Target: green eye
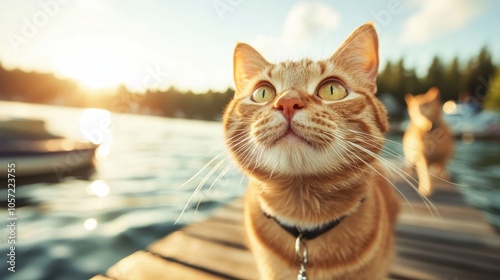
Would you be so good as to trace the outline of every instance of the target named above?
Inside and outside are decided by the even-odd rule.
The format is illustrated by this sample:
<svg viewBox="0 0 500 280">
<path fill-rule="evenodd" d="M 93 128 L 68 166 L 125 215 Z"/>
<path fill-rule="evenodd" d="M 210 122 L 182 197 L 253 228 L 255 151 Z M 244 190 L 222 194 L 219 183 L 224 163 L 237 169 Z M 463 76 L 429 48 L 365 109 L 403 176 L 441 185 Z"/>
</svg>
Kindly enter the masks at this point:
<svg viewBox="0 0 500 280">
<path fill-rule="evenodd" d="M 318 90 L 317 95 L 322 99 L 328 101 L 335 101 L 340 100 L 346 97 L 347 95 L 347 90 L 343 85 L 338 82 L 334 81 L 330 81 L 321 85 Z"/>
<path fill-rule="evenodd" d="M 260 86 L 254 91 L 252 96 L 252 100 L 258 103 L 262 103 L 267 102 L 273 99 L 276 95 L 274 88 L 268 85 L 264 85 Z"/>
</svg>

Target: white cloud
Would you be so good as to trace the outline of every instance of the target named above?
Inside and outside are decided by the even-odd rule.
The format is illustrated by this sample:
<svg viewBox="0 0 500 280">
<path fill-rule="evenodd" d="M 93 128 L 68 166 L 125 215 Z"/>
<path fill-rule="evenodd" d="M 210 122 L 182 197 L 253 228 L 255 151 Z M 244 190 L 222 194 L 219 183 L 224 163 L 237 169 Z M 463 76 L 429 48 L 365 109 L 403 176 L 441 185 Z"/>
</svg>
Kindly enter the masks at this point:
<svg viewBox="0 0 500 280">
<path fill-rule="evenodd" d="M 457 0 L 423 0 L 419 1 L 415 1 L 419 7 L 416 13 L 404 22 L 400 39 L 401 43 L 405 44 L 422 43 L 450 32 L 458 30 L 479 15 L 484 8 L 483 1 Z"/>
<path fill-rule="evenodd" d="M 286 51 L 297 51 L 305 48 L 329 31 L 335 30 L 340 25 L 340 14 L 327 4 L 319 2 L 301 2 L 293 6 L 286 17 L 281 35 L 278 37 L 263 35 L 257 36 L 254 42 L 254 46 L 258 48 L 270 48 L 276 50 L 288 49 Z"/>
</svg>

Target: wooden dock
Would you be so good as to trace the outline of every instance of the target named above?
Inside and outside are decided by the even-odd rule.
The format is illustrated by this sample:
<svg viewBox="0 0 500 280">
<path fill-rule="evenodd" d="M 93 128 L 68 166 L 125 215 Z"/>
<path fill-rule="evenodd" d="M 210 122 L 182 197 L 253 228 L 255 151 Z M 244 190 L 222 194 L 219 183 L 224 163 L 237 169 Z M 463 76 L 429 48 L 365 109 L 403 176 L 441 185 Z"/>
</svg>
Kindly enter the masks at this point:
<svg viewBox="0 0 500 280">
<path fill-rule="evenodd" d="M 467 205 L 462 196 L 453 185 L 437 181 L 435 192 L 430 198 L 440 212 L 439 217 L 432 213 L 413 190 L 403 182 L 394 182 L 411 203 L 404 202 L 396 230 L 396 257 L 390 272 L 389 279 L 417 279 L 421 280 L 440 279 L 458 280 L 469 279 L 473 280 L 500 279 L 500 237 L 484 218 L 481 212 Z M 217 211 L 207 220 L 189 225 L 157 241 L 144 250 L 136 252 L 126 257 L 110 268 L 105 274 L 95 276 L 91 280 L 172 279 L 257 279 L 257 272 L 252 254 L 246 248 L 242 223 L 242 200 L 239 199 Z"/>
</svg>

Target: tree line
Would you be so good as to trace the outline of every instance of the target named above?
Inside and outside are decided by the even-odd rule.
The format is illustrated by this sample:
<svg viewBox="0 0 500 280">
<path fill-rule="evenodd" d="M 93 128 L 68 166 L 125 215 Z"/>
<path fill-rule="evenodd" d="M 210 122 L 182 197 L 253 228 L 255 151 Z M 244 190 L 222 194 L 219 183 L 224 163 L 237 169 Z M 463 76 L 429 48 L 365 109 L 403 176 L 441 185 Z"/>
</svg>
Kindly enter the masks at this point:
<svg viewBox="0 0 500 280">
<path fill-rule="evenodd" d="M 474 55 L 469 61 L 461 63 L 457 57 L 447 63 L 437 56 L 435 56 L 427 70 L 425 75 L 419 77 L 413 68 L 406 67 L 403 57 L 397 61 L 389 61 L 380 72 L 378 78 L 378 92 L 391 94 L 400 105 L 405 105 L 404 96 L 408 93 L 417 94 L 426 92 L 430 87 L 438 87 L 440 91 L 442 101 L 452 100 L 472 103 L 481 109 L 485 104 L 487 108 L 495 107 L 488 103 L 495 93 L 489 91 L 497 67 L 493 64 L 491 52 L 484 46 L 475 57 Z"/>
<path fill-rule="evenodd" d="M 111 92 L 100 94 L 87 94 L 76 82 L 69 79 L 62 79 L 48 73 L 25 72 L 18 70 L 6 70 L 0 64 L 0 99 L 25 102 L 51 104 L 79 107 L 97 107 L 117 112 L 127 112 L 158 115 L 168 117 L 209 120 L 219 120 L 223 110 L 234 94 L 234 90 L 230 88 L 223 92 L 208 91 L 204 93 L 182 92 L 173 87 L 166 90 L 149 90 L 145 93 L 130 92 L 124 85 Z M 430 87 L 438 87 L 441 92 L 442 101 L 453 100 L 461 102 L 471 102 L 480 107 L 484 107 L 488 109 L 500 110 L 500 71 L 494 71 L 498 68 L 493 64 L 491 52 L 485 47 L 466 62 L 462 62 L 456 57 L 448 63 L 436 56 L 428 68 L 425 75 L 418 75 L 415 69 L 406 66 L 403 57 L 397 61 L 389 61 L 378 74 L 378 93 L 391 95 L 396 102 L 405 108 L 404 97 L 407 93 L 417 94 L 426 92 Z"/>
</svg>

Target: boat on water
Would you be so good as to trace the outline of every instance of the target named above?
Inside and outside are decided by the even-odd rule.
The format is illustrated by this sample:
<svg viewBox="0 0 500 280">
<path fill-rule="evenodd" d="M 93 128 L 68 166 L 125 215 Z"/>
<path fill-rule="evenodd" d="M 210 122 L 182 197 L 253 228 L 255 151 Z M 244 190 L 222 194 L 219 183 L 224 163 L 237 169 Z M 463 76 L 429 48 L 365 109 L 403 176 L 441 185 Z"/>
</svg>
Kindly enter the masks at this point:
<svg viewBox="0 0 500 280">
<path fill-rule="evenodd" d="M 88 142 L 75 141 L 61 136 L 55 135 L 47 131 L 43 120 L 23 119 L 10 119 L 6 120 L 0 120 L 0 164 L 5 170 L 14 163 L 15 167 L 15 177 L 20 178 L 34 176 L 56 176 L 59 180 L 68 175 L 82 170 L 86 170 L 94 168 L 95 152 L 99 145 Z M 8 176 L 6 171 L 0 173 L 0 177 L 4 178 Z"/>
<path fill-rule="evenodd" d="M 456 136 L 460 136 L 473 137 L 479 139 L 500 139 L 500 112 L 485 110 L 480 112 L 476 112 L 469 110 L 463 105 L 457 105 L 457 109 L 452 112 L 444 115 L 444 118 L 450 126 Z"/>
</svg>

